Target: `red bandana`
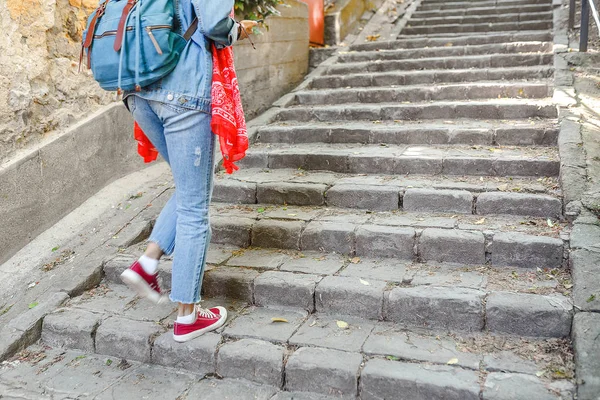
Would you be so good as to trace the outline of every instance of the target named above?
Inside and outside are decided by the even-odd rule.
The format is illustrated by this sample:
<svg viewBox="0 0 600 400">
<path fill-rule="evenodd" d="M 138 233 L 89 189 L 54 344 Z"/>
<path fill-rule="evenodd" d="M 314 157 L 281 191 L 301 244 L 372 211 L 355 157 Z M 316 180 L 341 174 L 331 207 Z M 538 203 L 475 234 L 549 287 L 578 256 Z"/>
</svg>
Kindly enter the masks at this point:
<svg viewBox="0 0 600 400">
<path fill-rule="evenodd" d="M 213 61 L 213 70 L 211 95 L 212 99 L 212 111 L 211 128 L 213 133 L 219 136 L 220 147 L 223 158 L 223 166 L 229 175 L 240 168 L 233 163 L 242 160 L 249 145 L 247 134 L 246 125 L 234 63 L 233 51 L 231 47 L 217 49 L 213 43 L 212 47 Z M 138 154 L 144 158 L 144 162 L 149 163 L 157 158 L 158 152 L 136 122 L 134 126 L 134 136 L 138 143 Z"/>
</svg>

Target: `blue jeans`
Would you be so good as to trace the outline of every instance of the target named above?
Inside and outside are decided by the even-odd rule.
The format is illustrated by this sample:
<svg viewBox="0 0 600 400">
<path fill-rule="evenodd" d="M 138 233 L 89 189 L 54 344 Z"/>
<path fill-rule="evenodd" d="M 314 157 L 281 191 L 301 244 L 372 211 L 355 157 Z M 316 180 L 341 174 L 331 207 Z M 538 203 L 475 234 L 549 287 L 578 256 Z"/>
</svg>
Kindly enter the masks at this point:
<svg viewBox="0 0 600 400">
<path fill-rule="evenodd" d="M 175 184 L 175 192 L 159 215 L 149 240 L 158 244 L 164 253 L 168 255 L 174 253 L 172 275 L 171 301 L 192 304 L 200 301 L 200 291 L 211 234 L 209 218 L 209 206 L 211 198 L 214 172 L 214 136 L 211 131 L 210 124 L 211 117 L 207 112 L 192 110 L 131 95 L 126 98 L 127 104 L 135 120 L 171 168 Z"/>
</svg>

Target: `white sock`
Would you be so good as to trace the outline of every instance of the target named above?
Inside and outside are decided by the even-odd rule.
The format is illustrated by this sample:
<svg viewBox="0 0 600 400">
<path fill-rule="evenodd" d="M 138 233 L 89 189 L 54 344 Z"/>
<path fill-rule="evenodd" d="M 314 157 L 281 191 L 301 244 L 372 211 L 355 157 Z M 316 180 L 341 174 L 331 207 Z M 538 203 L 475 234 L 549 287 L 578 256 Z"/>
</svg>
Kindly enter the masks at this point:
<svg viewBox="0 0 600 400">
<path fill-rule="evenodd" d="M 176 322 L 179 324 L 194 324 L 192 323 L 196 322 L 196 311 L 194 307 L 194 311 L 190 314 L 185 316 L 178 316 Z"/>
<path fill-rule="evenodd" d="M 138 261 L 141 265 L 143 269 L 147 274 L 152 275 L 156 274 L 156 273 L 158 269 L 159 260 L 153 259 L 145 255 L 142 255 L 139 259 Z"/>
</svg>

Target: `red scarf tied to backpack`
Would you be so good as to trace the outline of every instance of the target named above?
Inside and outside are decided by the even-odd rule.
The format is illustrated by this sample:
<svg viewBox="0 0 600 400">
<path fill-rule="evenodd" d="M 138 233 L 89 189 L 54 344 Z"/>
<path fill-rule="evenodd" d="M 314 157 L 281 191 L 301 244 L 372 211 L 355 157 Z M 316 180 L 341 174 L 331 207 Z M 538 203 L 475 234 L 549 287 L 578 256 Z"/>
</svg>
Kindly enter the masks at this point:
<svg viewBox="0 0 600 400">
<path fill-rule="evenodd" d="M 235 71 L 233 51 L 231 46 L 219 50 L 212 44 L 213 65 L 211 94 L 212 102 L 212 110 L 211 129 L 213 133 L 219 136 L 220 149 L 223 156 L 223 166 L 229 175 L 240 168 L 233 163 L 241 160 L 245 155 L 249 145 L 245 120 L 237 78 Z M 136 122 L 134 128 L 134 137 L 138 143 L 138 152 L 144 159 L 146 163 L 153 161 L 157 158 L 158 152 Z"/>
</svg>

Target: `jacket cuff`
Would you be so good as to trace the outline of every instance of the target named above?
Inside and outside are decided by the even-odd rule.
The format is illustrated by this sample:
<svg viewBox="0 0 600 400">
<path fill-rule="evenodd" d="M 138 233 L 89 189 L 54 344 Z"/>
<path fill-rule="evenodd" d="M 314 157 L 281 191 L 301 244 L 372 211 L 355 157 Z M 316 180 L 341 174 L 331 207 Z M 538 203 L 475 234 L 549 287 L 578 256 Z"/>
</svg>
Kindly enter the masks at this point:
<svg viewBox="0 0 600 400">
<path fill-rule="evenodd" d="M 228 34 L 227 38 L 228 44 L 225 45 L 220 43 L 215 42 L 215 45 L 217 49 L 222 49 L 233 45 L 238 39 L 238 32 L 240 25 L 240 24 L 234 21 L 233 25 Z"/>
</svg>

